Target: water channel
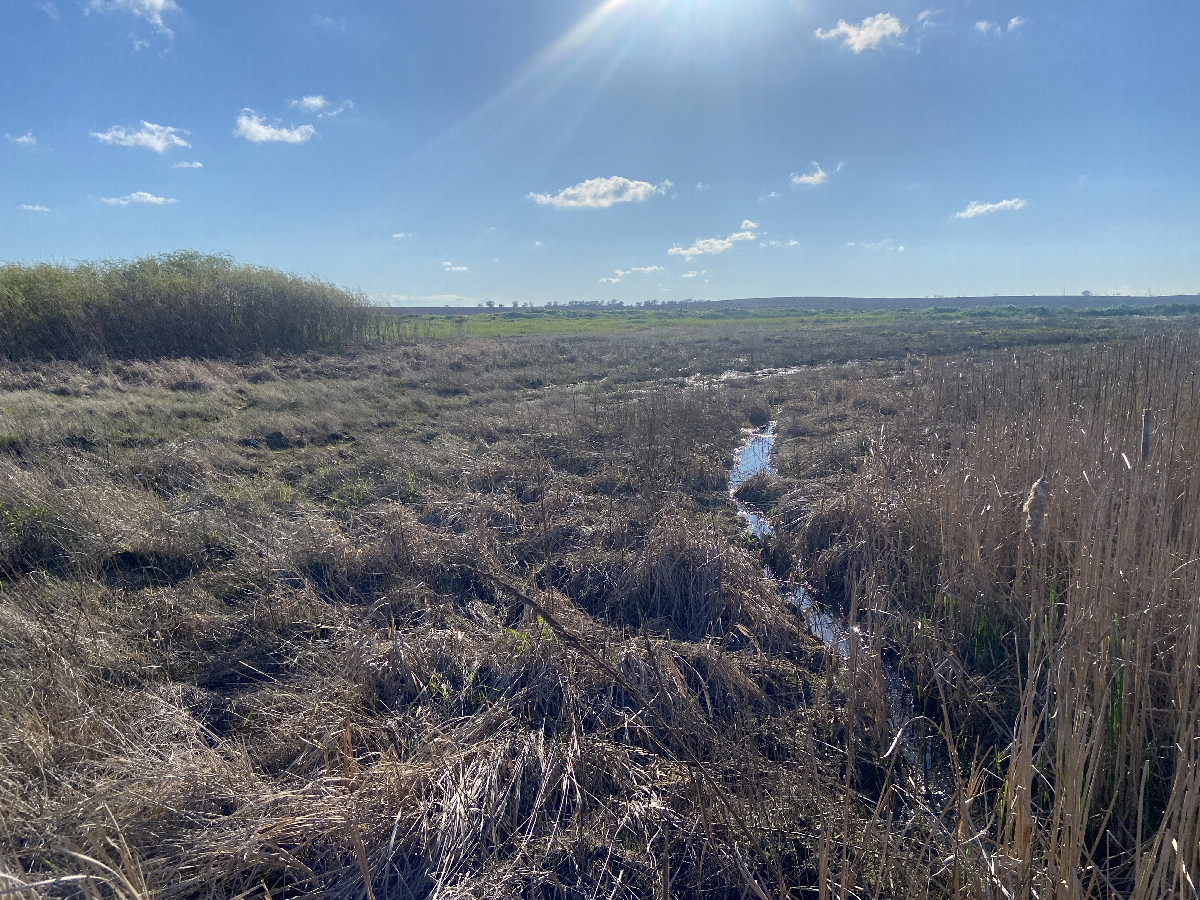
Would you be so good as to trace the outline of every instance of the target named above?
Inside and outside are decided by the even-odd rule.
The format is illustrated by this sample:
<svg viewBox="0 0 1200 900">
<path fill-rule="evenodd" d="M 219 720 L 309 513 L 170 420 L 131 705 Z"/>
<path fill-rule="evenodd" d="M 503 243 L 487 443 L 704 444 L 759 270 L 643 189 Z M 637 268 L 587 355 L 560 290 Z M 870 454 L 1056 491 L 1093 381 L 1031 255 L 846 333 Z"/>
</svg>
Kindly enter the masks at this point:
<svg viewBox="0 0 1200 900">
<path fill-rule="evenodd" d="M 778 473 L 770 462 L 776 439 L 776 421 L 760 429 L 747 429 L 741 446 L 735 453 L 729 481 L 730 494 L 737 507 L 739 516 L 746 520 L 748 532 L 760 540 L 773 533 L 768 513 L 743 502 L 734 494 L 740 485 L 762 472 L 774 477 Z M 798 583 L 781 581 L 768 567 L 766 574 L 775 584 L 780 593 L 804 619 L 809 630 L 827 649 L 845 663 L 850 661 L 850 651 L 853 640 L 860 654 L 869 652 L 868 643 L 857 628 L 850 628 L 819 604 L 808 589 Z M 929 786 L 932 762 L 927 743 L 907 731 L 914 718 L 913 700 L 907 686 L 894 667 L 883 664 L 884 691 L 889 712 L 887 725 L 896 736 L 894 744 L 907 760 L 918 779 Z"/>
<path fill-rule="evenodd" d="M 768 514 L 738 499 L 735 493 L 740 486 L 754 476 L 763 473 L 774 477 L 777 473 L 771 462 L 776 436 L 776 422 L 772 421 L 762 429 L 747 429 L 741 447 L 736 451 L 729 481 L 729 492 L 737 507 L 739 516 L 747 521 L 747 531 L 760 540 L 773 533 Z M 804 586 L 781 582 L 768 568 L 767 573 L 787 599 L 804 617 L 810 631 L 827 647 L 844 660 L 849 656 L 848 632 L 832 615 L 817 604 L 809 591 Z"/>
</svg>

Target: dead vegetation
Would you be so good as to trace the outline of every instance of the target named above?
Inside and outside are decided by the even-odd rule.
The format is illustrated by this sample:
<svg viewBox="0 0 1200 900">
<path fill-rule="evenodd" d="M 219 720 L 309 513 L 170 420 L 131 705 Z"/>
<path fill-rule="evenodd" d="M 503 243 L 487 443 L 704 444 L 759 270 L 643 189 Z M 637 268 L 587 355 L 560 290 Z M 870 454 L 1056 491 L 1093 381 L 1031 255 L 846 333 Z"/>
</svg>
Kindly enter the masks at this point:
<svg viewBox="0 0 1200 900">
<path fill-rule="evenodd" d="M 678 335 L 639 343 L 592 337 L 405 344 L 340 356 L 11 366 L 0 376 L 0 891 L 28 897 L 865 897 L 994 896 L 997 884 L 1050 897 L 1075 885 L 1094 896 L 1152 896 L 1194 869 L 1174 847 L 1195 847 L 1184 733 L 1194 733 L 1194 504 L 1192 387 L 1179 388 L 1191 344 L 971 362 L 894 363 L 689 386 L 660 375 L 693 355 L 719 373 L 729 362 Z M 781 479 L 749 487 L 779 526 L 765 547 L 748 542 L 727 495 L 727 468 L 741 428 L 778 410 Z M 803 615 L 762 571 L 764 558 L 783 575 L 798 552 L 824 601 L 842 605 L 866 636 L 843 660 L 809 634 Z M 916 707 L 904 735 L 887 705 L 890 670 L 914 685 Z M 1049 495 L 1036 539 L 1022 507 L 1043 468 Z M 1144 441 L 1143 408 L 1159 423 Z"/>
<path fill-rule="evenodd" d="M 885 691 L 868 662 L 887 659 L 912 689 L 915 733 L 931 748 L 933 766 L 952 778 L 947 818 L 973 837 L 963 851 L 983 869 L 981 888 L 991 885 L 1014 897 L 1128 897 L 1195 896 L 1200 810 L 1196 797 L 1200 602 L 1197 440 L 1200 400 L 1194 362 L 1200 347 L 1193 332 L 1070 351 L 1011 353 L 983 359 L 952 358 L 905 368 L 894 380 L 855 385 L 878 416 L 856 423 L 865 448 L 854 477 L 790 534 L 816 593 L 839 607 L 867 636 L 859 685 L 865 702 Z M 898 388 L 906 396 L 898 414 L 887 414 Z M 799 447 L 794 458 L 809 459 L 815 451 Z"/>
</svg>

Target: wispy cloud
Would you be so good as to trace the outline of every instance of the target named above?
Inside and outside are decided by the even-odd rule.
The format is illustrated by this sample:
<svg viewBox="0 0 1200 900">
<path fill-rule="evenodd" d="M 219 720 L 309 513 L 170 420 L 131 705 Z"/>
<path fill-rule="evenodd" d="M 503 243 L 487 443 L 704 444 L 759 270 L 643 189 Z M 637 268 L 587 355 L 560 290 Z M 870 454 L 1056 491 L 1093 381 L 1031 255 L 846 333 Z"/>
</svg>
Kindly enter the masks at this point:
<svg viewBox="0 0 1200 900">
<path fill-rule="evenodd" d="M 39 10 L 46 14 L 51 20 L 57 22 L 60 17 L 56 4 L 47 0 L 38 0 L 34 5 Z"/>
<path fill-rule="evenodd" d="M 901 253 L 905 253 L 905 246 L 899 245 L 892 239 L 884 239 L 884 240 L 873 242 L 847 242 L 846 247 L 859 249 L 885 251 Z"/>
<path fill-rule="evenodd" d="M 702 270 L 698 272 L 694 270 L 681 274 L 680 278 L 689 279 L 701 276 L 707 274 L 707 270 Z"/>
<path fill-rule="evenodd" d="M 811 163 L 809 172 L 805 174 L 792 174 L 789 179 L 793 185 L 806 185 L 813 186 L 823 184 L 828 180 L 828 175 L 816 161 Z"/>
<path fill-rule="evenodd" d="M 336 31 L 345 33 L 348 29 L 347 21 L 343 18 L 335 18 L 322 15 L 318 13 L 314 13 L 310 20 L 315 27 L 328 31 Z"/>
<path fill-rule="evenodd" d="M 189 143 L 179 136 L 189 132 L 168 126 L 163 126 L 143 121 L 140 129 L 134 131 L 121 126 L 113 126 L 106 132 L 91 132 L 92 136 L 104 143 L 127 147 L 142 147 L 161 154 L 171 147 L 191 147 Z"/>
<path fill-rule="evenodd" d="M 37 140 L 31 131 L 23 135 L 15 136 L 6 133 L 5 137 L 8 142 L 21 146 L 32 147 L 37 146 Z"/>
<path fill-rule="evenodd" d="M 705 192 L 711 190 L 711 184 L 706 183 L 702 182 L 698 182 L 695 187 L 696 191 L 701 192 Z"/>
<path fill-rule="evenodd" d="M 172 166 L 173 169 L 198 169 L 203 168 L 203 163 L 196 161 L 181 161 Z"/>
<path fill-rule="evenodd" d="M 618 176 L 603 178 L 593 178 L 554 193 L 531 193 L 526 196 L 540 205 L 549 205 L 559 208 L 608 208 L 618 203 L 641 202 L 656 194 L 664 194 L 673 184 L 668 180 L 657 186 L 644 181 L 637 181 Z"/>
<path fill-rule="evenodd" d="M 599 283 L 610 284 L 620 283 L 623 278 L 631 274 L 648 274 L 661 273 L 667 270 L 663 267 L 655 265 L 644 267 L 633 267 L 628 270 L 624 270 L 616 269 L 613 276 L 602 277 Z"/>
<path fill-rule="evenodd" d="M 143 19 L 155 27 L 159 32 L 172 37 L 172 32 L 166 25 L 163 18 L 165 14 L 177 12 L 181 9 L 174 0 L 91 0 L 85 10 L 103 13 L 122 12 L 128 13 Z"/>
<path fill-rule="evenodd" d="M 1026 200 L 1018 198 L 1013 198 L 993 203 L 981 203 L 977 201 L 973 201 L 963 210 L 955 214 L 956 219 L 968 219 L 1000 211 L 1014 211 L 1022 209 L 1026 204 Z"/>
<path fill-rule="evenodd" d="M 799 246 L 799 241 L 795 239 L 790 239 L 786 241 L 778 240 L 761 241 L 760 246 L 771 248 L 790 248 Z"/>
<path fill-rule="evenodd" d="M 318 118 L 333 118 L 350 109 L 352 109 L 356 106 L 352 100 L 345 100 L 334 108 L 330 108 L 323 111 L 318 114 Z"/>
<path fill-rule="evenodd" d="M 26 204 L 22 203 L 18 208 L 23 211 L 32 212 L 50 212 L 49 208 L 43 205 L 37 204 Z"/>
<path fill-rule="evenodd" d="M 291 128 L 284 127 L 277 125 L 265 124 L 264 117 L 258 115 L 251 109 L 246 109 L 239 115 L 234 132 L 235 135 L 253 143 L 262 143 L 277 142 L 295 144 L 301 144 L 310 140 L 316 133 L 314 128 L 307 124 Z"/>
<path fill-rule="evenodd" d="M 1010 19 L 1006 26 L 996 23 L 984 20 L 975 22 L 975 30 L 983 34 L 990 34 L 1001 35 L 1007 32 L 1011 32 L 1015 29 L 1025 24 L 1027 20 L 1025 18 L 1017 16 Z"/>
<path fill-rule="evenodd" d="M 749 220 L 744 220 L 740 230 L 724 238 L 716 238 L 698 239 L 689 247 L 685 248 L 679 245 L 675 245 L 668 250 L 668 254 L 680 256 L 689 262 L 697 256 L 709 254 L 713 255 L 722 253 L 730 249 L 738 242 L 751 241 L 756 239 L 757 224 Z"/>
<path fill-rule="evenodd" d="M 444 271 L 449 272 L 464 272 L 469 271 L 469 267 L 466 266 L 456 265 L 449 261 L 443 261 L 442 266 Z"/>
<path fill-rule="evenodd" d="M 403 232 L 392 233 L 392 239 L 403 239 L 412 236 L 411 233 Z"/>
<path fill-rule="evenodd" d="M 179 202 L 177 199 L 160 197 L 144 191 L 138 191 L 122 197 L 101 198 L 104 203 L 111 205 L 125 206 L 134 205 L 156 205 L 173 204 Z"/>
<path fill-rule="evenodd" d="M 349 109 L 353 109 L 355 105 L 352 100 L 346 100 L 335 107 L 327 98 L 319 94 L 314 95 L 307 95 L 298 100 L 289 100 L 288 104 L 291 108 L 300 109 L 318 114 L 318 118 L 329 118 L 337 116 Z"/>
<path fill-rule="evenodd" d="M 889 13 L 881 13 L 864 19 L 859 25 L 852 25 L 840 19 L 834 28 L 827 30 L 817 28 L 814 34 L 817 38 L 826 40 L 842 38 L 843 47 L 857 54 L 864 50 L 877 48 L 886 41 L 901 36 L 906 30 L 897 18 Z"/>
</svg>

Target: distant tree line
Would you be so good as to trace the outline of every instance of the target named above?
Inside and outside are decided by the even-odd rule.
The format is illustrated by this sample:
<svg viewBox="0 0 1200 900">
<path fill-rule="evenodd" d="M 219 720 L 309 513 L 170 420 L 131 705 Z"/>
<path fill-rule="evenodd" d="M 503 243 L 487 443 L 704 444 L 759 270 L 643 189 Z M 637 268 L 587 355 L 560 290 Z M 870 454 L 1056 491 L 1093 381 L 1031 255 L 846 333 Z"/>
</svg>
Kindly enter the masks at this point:
<svg viewBox="0 0 1200 900">
<path fill-rule="evenodd" d="M 84 263 L 68 266 L 48 264 L 0 266 L 0 356 L 12 359 L 74 359 L 94 357 L 149 358 L 172 356 L 217 357 L 306 350 L 340 345 L 351 340 L 381 335 L 384 325 L 364 297 L 318 279 L 304 278 L 268 268 L 235 264 L 229 257 L 182 251 L 128 261 Z"/>
</svg>

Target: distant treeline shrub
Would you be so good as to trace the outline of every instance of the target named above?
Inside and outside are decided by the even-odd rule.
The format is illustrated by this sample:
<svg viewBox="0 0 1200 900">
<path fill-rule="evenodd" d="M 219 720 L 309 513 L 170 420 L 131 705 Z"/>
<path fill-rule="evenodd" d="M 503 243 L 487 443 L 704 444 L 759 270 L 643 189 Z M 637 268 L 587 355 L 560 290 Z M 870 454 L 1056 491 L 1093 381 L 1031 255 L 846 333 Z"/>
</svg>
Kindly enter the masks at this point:
<svg viewBox="0 0 1200 900">
<path fill-rule="evenodd" d="M 149 358 L 175 356 L 231 356 L 257 352 L 295 351 L 334 346 L 349 340 L 378 334 L 382 324 L 363 298 L 325 281 L 303 278 L 268 268 L 236 264 L 225 256 L 183 251 L 130 261 L 82 263 L 70 267 L 50 264 L 0 266 L 0 356 L 12 359 L 72 359 L 100 356 Z"/>
</svg>

